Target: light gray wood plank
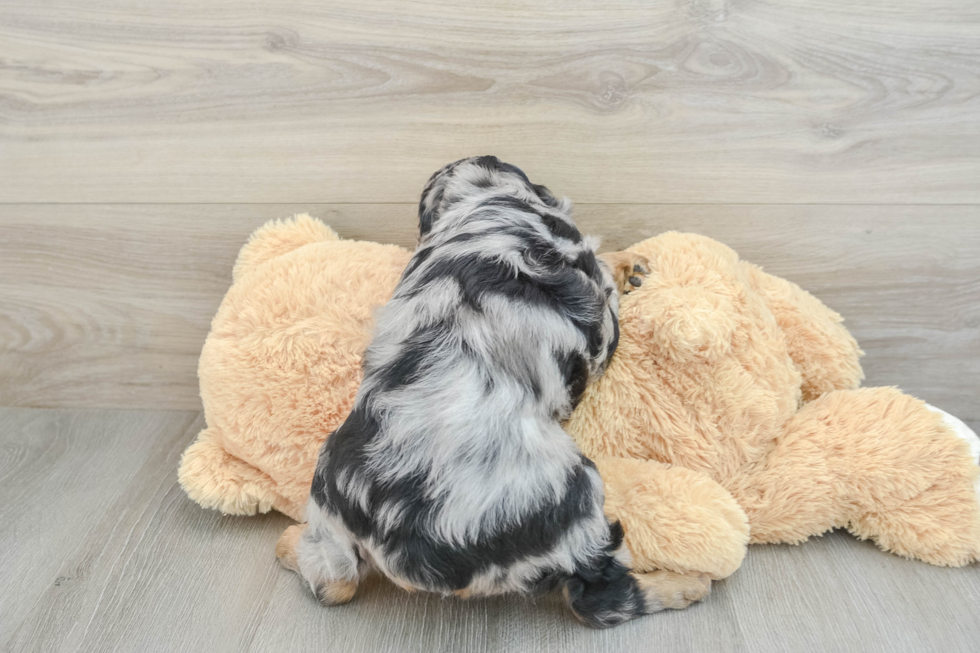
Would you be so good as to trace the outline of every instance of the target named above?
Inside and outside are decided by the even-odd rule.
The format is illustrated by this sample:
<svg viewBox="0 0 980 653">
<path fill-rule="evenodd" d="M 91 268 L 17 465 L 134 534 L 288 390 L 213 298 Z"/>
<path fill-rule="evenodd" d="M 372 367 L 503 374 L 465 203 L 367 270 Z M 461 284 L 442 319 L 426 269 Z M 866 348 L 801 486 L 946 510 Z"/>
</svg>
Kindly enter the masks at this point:
<svg viewBox="0 0 980 653">
<path fill-rule="evenodd" d="M 4 544 L 0 578 L 6 591 L 0 598 L 0 649 L 14 651 L 247 651 L 361 651 L 374 653 L 422 651 L 525 651 L 538 653 L 622 650 L 700 650 L 762 653 L 794 650 L 971 651 L 980 637 L 980 567 L 941 569 L 889 555 L 839 532 L 798 546 L 754 546 L 737 574 L 718 584 L 705 602 L 685 611 L 662 613 L 599 633 L 576 624 L 555 594 L 532 601 L 510 596 L 464 602 L 425 594 L 408 595 L 377 576 L 365 580 L 353 604 L 328 610 L 319 606 L 297 576 L 278 567 L 273 554 L 275 539 L 290 521 L 279 515 L 229 519 L 195 506 L 177 487 L 175 469 L 180 451 L 202 422 L 195 413 L 150 411 L 67 411 L 1 408 L 0 443 L 6 455 L 0 461 L 0 535 Z"/>
<path fill-rule="evenodd" d="M 610 650 L 727 651 L 970 651 L 980 636 L 980 627 L 973 615 L 980 606 L 980 568 L 949 570 L 890 556 L 841 532 L 798 546 L 753 546 L 742 568 L 733 577 L 716 584 L 708 600 L 688 610 L 656 614 L 601 633 L 575 625 L 555 594 L 532 602 L 511 596 L 462 602 L 425 595 L 406 595 L 378 578 L 368 582 L 351 605 L 326 611 L 315 603 L 296 578 L 287 576 L 278 583 L 250 650 L 314 651 L 326 643 L 342 651 L 605 651 Z M 365 621 L 376 627 L 363 629 Z"/>
<path fill-rule="evenodd" d="M 871 542 L 859 542 L 841 531 L 821 538 L 815 538 L 801 546 L 753 546 L 742 568 L 724 584 L 731 584 L 730 604 L 741 632 L 754 649 L 792 651 L 799 650 L 868 651 L 970 651 L 980 639 L 980 623 L 966 616 L 980 608 L 980 569 L 976 565 L 960 569 L 941 569 L 881 552 Z"/>
<path fill-rule="evenodd" d="M 38 453 L 16 458 L 0 491 L 0 527 L 3 531 L 5 591 L 0 603 L 0 648 L 12 651 L 241 651 L 251 634 L 254 614 L 269 600 L 270 582 L 278 577 L 273 551 L 274 533 L 290 522 L 282 515 L 232 519 L 199 508 L 184 495 L 175 481 L 179 455 L 202 426 L 200 413 L 145 411 L 59 411 L 0 409 L 0 437 L 5 448 L 21 448 Z"/>
<path fill-rule="evenodd" d="M 133 523 L 147 518 L 147 506 L 164 479 L 171 479 L 178 455 L 201 426 L 197 412 L 136 411 L 113 414 L 95 411 L 53 411 L 6 408 L 0 410 L 0 523 L 0 585 L 5 589 L 0 595 L 0 639 L 15 650 L 28 650 L 12 644 L 27 637 L 39 643 L 51 632 L 77 637 L 99 616 L 97 601 L 104 579 L 101 575 L 117 563 L 118 548 L 131 542 Z M 50 613 L 52 604 L 74 604 L 84 599 L 86 611 Z M 44 610 L 50 622 L 37 621 L 30 629 L 19 628 L 27 615 Z"/>
<path fill-rule="evenodd" d="M 199 409 L 196 364 L 210 321 L 228 285 L 234 256 L 251 231 L 266 220 L 308 210 L 336 228 L 343 236 L 414 245 L 415 209 L 414 205 L 14 205 L 0 206 L 0 405 Z M 966 419 L 980 419 L 980 209 L 976 206 L 846 206 L 578 205 L 576 213 L 581 229 L 605 236 L 604 248 L 617 249 L 669 229 L 702 233 L 730 244 L 742 257 L 807 288 L 847 318 L 847 324 L 868 353 L 864 360 L 869 385 L 895 384 Z"/>
<path fill-rule="evenodd" d="M 712 202 L 960 203 L 980 201 L 980 10 L 975 0 L 896 0 L 886 3 L 842 3 L 835 0 L 680 0 L 544 3 L 534 0 L 379 2 L 234 2 L 99 0 L 82 4 L 68 0 L 5 0 L 0 7 L 3 64 L 0 75 L 0 201 L 48 202 L 413 202 L 426 176 L 449 160 L 491 152 L 519 164 L 535 177 L 585 202 Z"/>
<path fill-rule="evenodd" d="M 271 218 L 287 217 L 303 207 L 235 205 L 209 206 L 138 205 L 92 206 L 0 206 L 0 405 L 175 408 L 198 409 L 196 363 L 212 318 L 231 281 L 232 264 L 250 232 Z M 319 216 L 342 227 L 345 236 L 364 237 L 387 233 L 403 241 L 410 238 L 416 220 L 406 208 L 404 220 L 392 220 L 404 228 L 384 226 L 395 216 L 386 209 L 317 207 Z"/>
</svg>

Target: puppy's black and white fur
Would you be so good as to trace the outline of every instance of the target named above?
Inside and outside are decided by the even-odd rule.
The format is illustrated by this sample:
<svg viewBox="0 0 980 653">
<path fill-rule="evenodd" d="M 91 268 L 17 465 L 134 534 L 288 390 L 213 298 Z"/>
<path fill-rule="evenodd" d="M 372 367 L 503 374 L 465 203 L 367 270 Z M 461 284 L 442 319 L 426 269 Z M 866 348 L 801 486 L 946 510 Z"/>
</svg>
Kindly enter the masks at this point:
<svg viewBox="0 0 980 653">
<path fill-rule="evenodd" d="M 632 574 L 620 524 L 609 524 L 603 512 L 603 486 L 599 474 L 562 427 L 590 380 L 601 374 L 617 346 L 619 289 L 611 269 L 595 255 L 595 241 L 582 237 L 571 218 L 570 203 L 531 183 L 520 169 L 491 157 L 476 157 L 449 164 L 429 178 L 419 206 L 420 242 L 390 301 L 378 315 L 376 331 L 364 358 L 364 377 L 349 418 L 327 439 L 318 459 L 304 531 L 280 542 L 280 559 L 300 573 L 325 605 L 349 601 L 365 568 L 373 565 L 401 587 L 464 596 L 517 592 L 534 593 L 561 588 L 576 615 L 590 626 L 603 627 L 668 607 L 682 607 L 698 597 L 672 579 Z"/>
</svg>

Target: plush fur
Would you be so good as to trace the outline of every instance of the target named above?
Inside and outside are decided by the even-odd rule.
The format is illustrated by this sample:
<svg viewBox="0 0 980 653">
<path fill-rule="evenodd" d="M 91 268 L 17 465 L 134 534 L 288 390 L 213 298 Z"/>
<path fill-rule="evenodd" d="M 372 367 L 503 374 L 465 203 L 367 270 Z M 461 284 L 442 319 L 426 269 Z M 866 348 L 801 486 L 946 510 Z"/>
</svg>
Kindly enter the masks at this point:
<svg viewBox="0 0 980 653">
<path fill-rule="evenodd" d="M 623 524 L 634 571 L 724 578 L 739 568 L 747 542 L 799 542 L 838 525 L 890 551 L 939 565 L 959 566 L 980 559 L 980 504 L 975 486 L 980 468 L 968 442 L 975 434 L 894 388 L 860 388 L 859 350 L 836 314 L 795 285 L 762 272 L 720 243 L 696 235 L 667 233 L 630 247 L 650 260 L 651 272 L 641 287 L 621 299 L 619 346 L 602 377 L 588 387 L 564 428 L 595 463 L 604 481 L 606 514 Z M 294 220 L 270 223 L 255 233 L 238 258 L 233 284 L 214 319 L 199 367 L 207 427 L 183 457 L 179 478 L 188 494 L 202 505 L 231 514 L 250 514 L 275 509 L 302 520 L 320 444 L 350 414 L 360 379 L 362 355 L 370 339 L 374 309 L 389 299 L 412 254 L 398 247 L 342 240 L 319 222 L 302 215 Z"/>
<path fill-rule="evenodd" d="M 681 571 L 704 570 L 712 564 L 693 552 L 705 551 L 707 541 L 680 552 L 675 543 L 696 538 L 676 522 L 665 531 L 659 503 L 680 491 L 676 483 L 623 482 L 623 457 L 663 462 L 704 475 L 730 492 L 749 520 L 751 543 L 799 543 L 834 528 L 844 528 L 897 554 L 944 566 L 961 566 L 980 559 L 980 501 L 974 487 L 980 471 L 977 458 L 963 438 L 943 414 L 894 388 L 858 388 L 862 375 L 857 344 L 843 327 L 841 317 L 793 284 L 764 273 L 721 244 L 699 236 L 667 233 L 629 248 L 651 260 L 651 272 L 641 289 L 625 298 L 620 315 L 622 333 L 619 348 L 605 375 L 586 390 L 580 407 L 566 426 L 585 453 L 597 461 L 607 486 L 607 511 L 621 520 L 638 564 Z"/>
</svg>

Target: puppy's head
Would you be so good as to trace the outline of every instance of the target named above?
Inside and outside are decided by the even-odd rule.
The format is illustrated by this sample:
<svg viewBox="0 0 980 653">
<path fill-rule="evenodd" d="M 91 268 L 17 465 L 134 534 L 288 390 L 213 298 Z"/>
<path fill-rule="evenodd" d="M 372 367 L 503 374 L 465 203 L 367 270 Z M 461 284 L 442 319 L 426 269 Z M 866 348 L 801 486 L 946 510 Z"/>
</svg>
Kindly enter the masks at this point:
<svg viewBox="0 0 980 653">
<path fill-rule="evenodd" d="M 480 197 L 506 195 L 528 203 L 541 204 L 551 209 L 563 210 L 567 202 L 557 199 L 545 186 L 532 184 L 523 171 L 514 165 L 502 162 L 494 156 L 479 156 L 462 159 L 445 166 L 431 176 L 424 188 L 419 206 L 420 239 L 424 240 L 429 233 L 436 229 L 441 217 L 464 200 Z"/>
</svg>

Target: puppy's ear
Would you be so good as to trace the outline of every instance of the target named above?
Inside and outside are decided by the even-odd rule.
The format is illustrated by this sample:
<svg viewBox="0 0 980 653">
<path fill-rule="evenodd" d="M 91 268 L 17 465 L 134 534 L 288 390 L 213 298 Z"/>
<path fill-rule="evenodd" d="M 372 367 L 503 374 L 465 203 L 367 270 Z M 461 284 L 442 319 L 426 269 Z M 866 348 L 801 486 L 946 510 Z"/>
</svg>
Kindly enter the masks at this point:
<svg viewBox="0 0 980 653">
<path fill-rule="evenodd" d="M 444 206 L 443 200 L 448 182 L 453 177 L 456 167 L 466 159 L 448 164 L 431 175 L 423 189 L 419 205 L 419 232 L 420 240 L 426 237 L 442 213 Z"/>
<path fill-rule="evenodd" d="M 445 187 L 441 177 L 447 168 L 443 168 L 431 176 L 424 188 L 421 197 L 418 210 L 419 222 L 419 235 L 422 240 L 431 230 L 438 217 L 441 208 Z"/>
<path fill-rule="evenodd" d="M 420 239 L 424 238 L 431 230 L 438 216 L 438 210 L 441 204 L 442 195 L 444 190 L 442 187 L 432 192 L 427 188 L 423 194 L 419 206 L 419 233 Z"/>
<path fill-rule="evenodd" d="M 533 189 L 539 198 L 547 205 L 552 208 L 557 208 L 560 203 L 547 187 L 540 185 L 533 185 Z"/>
</svg>

